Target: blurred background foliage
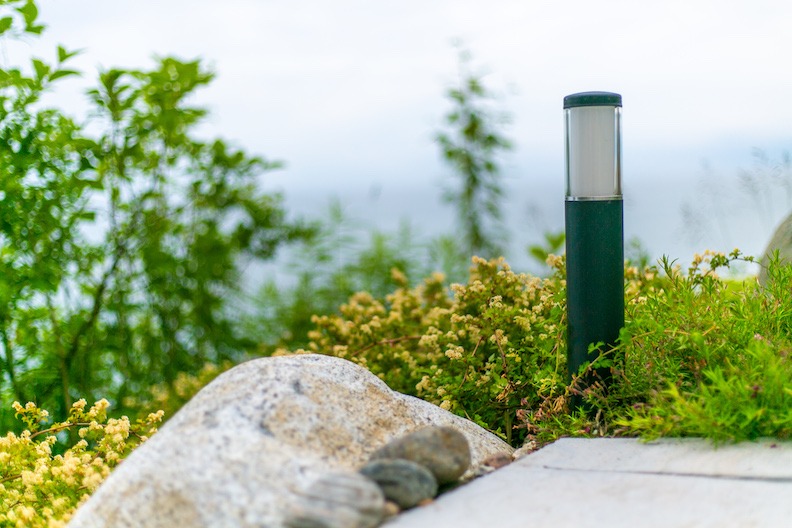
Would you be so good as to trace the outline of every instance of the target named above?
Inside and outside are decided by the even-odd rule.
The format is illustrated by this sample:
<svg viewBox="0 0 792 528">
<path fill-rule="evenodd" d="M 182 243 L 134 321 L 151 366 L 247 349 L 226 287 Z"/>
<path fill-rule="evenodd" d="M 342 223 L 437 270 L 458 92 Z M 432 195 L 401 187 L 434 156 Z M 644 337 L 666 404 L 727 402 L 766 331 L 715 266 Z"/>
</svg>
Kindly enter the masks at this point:
<svg viewBox="0 0 792 528">
<path fill-rule="evenodd" d="M 240 263 L 247 259 L 271 259 L 281 245 L 312 236 L 316 227 L 287 217 L 279 196 L 261 193 L 258 178 L 280 165 L 249 154 L 219 139 L 199 140 L 194 131 L 207 112 L 188 103 L 194 92 L 210 83 L 214 75 L 199 62 L 162 57 L 148 70 L 111 69 L 103 72 L 88 95 L 93 106 L 85 125 L 65 111 L 42 104 L 42 96 L 65 78 L 80 74 L 67 66 L 74 52 L 60 46 L 52 63 L 34 57 L 29 64 L 0 69 L 0 349 L 0 428 L 12 428 L 12 401 L 32 401 L 50 410 L 55 420 L 64 418 L 74 400 L 109 398 L 116 413 L 137 413 L 130 405 L 156 385 L 171 387 L 182 374 L 199 374 L 206 364 L 240 360 L 258 344 L 242 331 L 233 307 L 228 302 L 240 288 Z M 20 38 L 40 34 L 35 3 L 29 1 L 3 2 L 0 30 L 5 37 Z"/>
<path fill-rule="evenodd" d="M 341 203 L 333 203 L 324 218 L 311 221 L 289 218 L 278 195 L 261 192 L 261 178 L 282 164 L 254 156 L 219 139 L 203 140 L 195 133 L 207 110 L 189 104 L 194 93 L 212 82 L 214 75 L 198 60 L 186 61 L 173 57 L 158 58 L 149 70 L 113 68 L 101 72 L 87 96 L 92 106 L 88 116 L 77 116 L 45 104 L 43 97 L 70 76 L 82 75 L 68 64 L 77 53 L 59 45 L 52 61 L 32 57 L 30 63 L 0 68 L 0 429 L 18 429 L 11 407 L 12 401 L 31 402 L 50 410 L 53 420 L 63 420 L 75 400 L 108 398 L 115 414 L 140 415 L 156 405 L 173 411 L 218 372 L 248 358 L 308 345 L 313 315 L 333 314 L 357 290 L 381 297 L 438 269 L 451 281 L 465 280 L 471 251 L 497 252 L 504 235 L 498 204 L 502 191 L 498 178 L 497 152 L 510 147 L 498 130 L 499 121 L 477 103 L 490 97 L 479 78 L 468 71 L 469 54 L 460 53 L 461 83 L 447 92 L 452 107 L 436 139 L 455 179 L 445 198 L 459 209 L 460 232 L 428 240 L 406 223 L 397 233 L 379 233 L 346 217 Z M 0 34 L 7 39 L 36 37 L 46 28 L 38 22 L 38 6 L 31 0 L 11 0 L 0 4 Z M 241 271 L 272 258 L 289 245 L 285 278 L 266 280 L 251 296 Z"/>
</svg>

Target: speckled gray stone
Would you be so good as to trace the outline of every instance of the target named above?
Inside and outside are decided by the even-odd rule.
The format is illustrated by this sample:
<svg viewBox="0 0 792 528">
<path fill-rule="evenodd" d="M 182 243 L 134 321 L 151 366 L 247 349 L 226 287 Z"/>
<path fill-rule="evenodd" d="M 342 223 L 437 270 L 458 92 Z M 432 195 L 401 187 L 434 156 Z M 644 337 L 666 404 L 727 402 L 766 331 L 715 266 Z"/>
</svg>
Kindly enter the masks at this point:
<svg viewBox="0 0 792 528">
<path fill-rule="evenodd" d="M 771 259 L 776 251 L 778 251 L 779 260 L 786 265 L 792 264 L 792 214 L 789 214 L 779 225 L 770 240 L 765 250 L 762 254 L 758 277 L 760 284 L 766 285 L 768 280 L 767 269 Z"/>
<path fill-rule="evenodd" d="M 285 512 L 296 503 L 308 485 L 331 472 L 356 470 L 369 460 L 372 452 L 392 439 L 429 425 L 449 425 L 463 433 L 472 447 L 474 466 L 495 453 L 512 450 L 504 442 L 476 425 L 424 401 L 391 391 L 381 380 L 363 368 L 340 358 L 317 355 L 299 355 L 252 360 L 227 371 L 202 390 L 152 437 L 125 460 L 75 514 L 68 528 L 158 528 L 187 527 L 283 528 Z"/>
<path fill-rule="evenodd" d="M 386 498 L 395 503 L 402 509 L 408 509 L 414 507 L 422 501 L 433 498 L 438 494 L 438 484 L 433 474 L 425 467 L 412 461 L 400 459 L 379 459 L 370 462 L 360 469 L 360 473 L 376 482 L 382 490 Z"/>
<path fill-rule="evenodd" d="M 384 515 L 385 496 L 378 484 L 361 474 L 349 472 L 350 473 L 333 473 L 326 475 L 315 482 L 302 493 L 286 514 L 285 527 L 290 528 L 372 528 L 379 525 Z"/>
<path fill-rule="evenodd" d="M 451 483 L 459 479 L 468 469 L 471 463 L 471 454 L 468 442 L 464 434 L 453 427 L 430 426 L 395 439 L 373 453 L 371 459 L 403 459 L 412 461 L 425 467 L 431 471 L 439 484 Z"/>
</svg>

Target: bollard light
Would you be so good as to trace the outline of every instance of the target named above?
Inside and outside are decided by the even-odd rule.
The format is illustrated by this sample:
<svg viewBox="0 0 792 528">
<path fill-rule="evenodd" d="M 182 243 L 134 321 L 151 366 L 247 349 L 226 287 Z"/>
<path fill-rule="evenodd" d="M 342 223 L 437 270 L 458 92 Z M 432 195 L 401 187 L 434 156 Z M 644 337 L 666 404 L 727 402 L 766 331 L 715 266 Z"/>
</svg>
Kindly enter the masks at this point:
<svg viewBox="0 0 792 528">
<path fill-rule="evenodd" d="M 568 330 L 568 369 L 571 376 L 577 374 L 584 363 L 594 361 L 598 355 L 612 348 L 616 343 L 624 323 L 624 276 L 623 201 L 621 183 L 621 95 L 609 92 L 584 92 L 565 96 L 564 103 L 566 162 L 566 201 L 565 205 Z M 585 386 L 600 377 L 605 384 L 609 379 L 609 369 L 601 368 L 582 380 Z M 590 353 L 591 345 L 602 344 Z M 580 397 L 574 400 L 579 405 Z"/>
</svg>

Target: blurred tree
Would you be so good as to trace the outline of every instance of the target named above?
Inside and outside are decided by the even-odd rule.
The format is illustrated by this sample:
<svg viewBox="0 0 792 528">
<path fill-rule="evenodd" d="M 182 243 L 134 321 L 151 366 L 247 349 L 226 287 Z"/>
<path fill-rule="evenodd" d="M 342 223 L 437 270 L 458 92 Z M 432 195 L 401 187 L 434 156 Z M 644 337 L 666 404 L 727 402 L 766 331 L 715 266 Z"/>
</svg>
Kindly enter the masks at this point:
<svg viewBox="0 0 792 528">
<path fill-rule="evenodd" d="M 469 70 L 470 54 L 465 51 L 460 51 L 460 76 L 459 85 L 448 90 L 447 95 L 453 106 L 445 118 L 446 129 L 439 132 L 436 137 L 445 161 L 449 164 L 458 180 L 458 187 L 446 191 L 445 200 L 456 206 L 464 245 L 463 249 L 467 256 L 477 255 L 486 258 L 502 255 L 506 235 L 501 213 L 501 202 L 503 190 L 498 159 L 501 153 L 512 148 L 511 142 L 501 134 L 499 127 L 506 119 L 491 112 L 486 103 L 492 98 L 483 85 L 481 78 Z"/>
<path fill-rule="evenodd" d="M 0 70 L 0 350 L 0 427 L 7 427 L 11 401 L 35 401 L 62 418 L 74 399 L 108 397 L 118 412 L 154 384 L 173 382 L 180 372 L 197 373 L 206 363 L 238 359 L 256 344 L 241 334 L 228 302 L 239 288 L 239 259 L 269 259 L 280 245 L 309 235 L 311 227 L 287 220 L 279 196 L 264 194 L 257 189 L 257 177 L 279 165 L 250 155 L 219 140 L 200 141 L 193 132 L 206 112 L 187 103 L 191 95 L 214 78 L 198 61 L 185 62 L 172 58 L 161 59 L 151 71 L 113 69 L 100 74 L 99 86 L 90 92 L 95 117 L 90 129 L 101 131 L 93 137 L 58 109 L 43 108 L 39 97 L 59 79 L 77 73 L 63 66 L 75 54 L 59 46 L 55 65 L 33 58 L 29 75 L 16 68 Z M 33 1 L 7 1 L 0 8 L 0 33 L 15 36 L 42 32 Z"/>
<path fill-rule="evenodd" d="M 295 246 L 289 265 L 283 267 L 288 277 L 266 281 L 253 300 L 256 310 L 247 318 L 248 333 L 257 337 L 262 355 L 268 355 L 280 348 L 292 350 L 304 347 L 311 341 L 307 333 L 315 328 L 312 318 L 316 315 L 336 314 L 355 292 L 367 292 L 374 296 L 383 297 L 408 281 L 408 277 L 417 276 L 424 272 L 425 251 L 416 241 L 416 236 L 406 223 L 395 234 L 388 234 L 359 225 L 347 216 L 338 201 L 333 201 L 314 236 Z"/>
</svg>

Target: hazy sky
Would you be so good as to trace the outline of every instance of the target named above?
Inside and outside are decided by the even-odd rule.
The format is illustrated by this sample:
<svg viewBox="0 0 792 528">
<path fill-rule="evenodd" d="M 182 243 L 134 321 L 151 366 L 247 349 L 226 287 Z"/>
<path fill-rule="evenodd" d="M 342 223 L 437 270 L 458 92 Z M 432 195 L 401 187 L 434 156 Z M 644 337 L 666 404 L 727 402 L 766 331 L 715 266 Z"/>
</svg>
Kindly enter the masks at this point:
<svg viewBox="0 0 792 528">
<path fill-rule="evenodd" d="M 530 203 L 546 210 L 556 224 L 563 199 L 562 98 L 577 91 L 604 90 L 622 93 L 624 104 L 624 185 L 634 224 L 642 226 L 651 247 L 663 246 L 648 231 L 664 223 L 679 230 L 681 197 L 694 199 L 702 186 L 734 185 L 740 170 L 752 168 L 751 150 L 760 147 L 776 160 L 792 143 L 792 71 L 786 63 L 792 46 L 792 2 L 763 0 L 568 1 L 380 0 L 42 0 L 39 9 L 48 29 L 41 42 L 32 42 L 21 51 L 53 57 L 55 43 L 86 50 L 76 61 L 87 77 L 59 91 L 66 104 L 81 112 L 83 86 L 95 78 L 97 68 L 151 66 L 151 56 L 173 54 L 186 59 L 201 57 L 219 74 L 217 80 L 197 98 L 213 112 L 205 133 L 224 136 L 251 151 L 286 162 L 287 169 L 271 176 L 268 184 L 293 196 L 341 188 L 374 189 L 386 196 L 390 190 L 436 190 L 446 172 L 432 138 L 447 108 L 442 92 L 456 79 L 457 58 L 452 39 L 462 39 L 473 55 L 473 62 L 513 120 L 507 131 L 517 147 L 505 160 L 504 173 L 516 193 L 532 194 L 514 209 L 526 209 Z M 772 219 L 763 220 L 750 251 L 760 251 L 774 224 L 790 204 L 781 204 Z M 733 235 L 734 244 L 750 245 L 752 241 Z"/>
</svg>

